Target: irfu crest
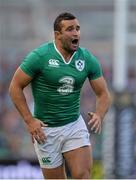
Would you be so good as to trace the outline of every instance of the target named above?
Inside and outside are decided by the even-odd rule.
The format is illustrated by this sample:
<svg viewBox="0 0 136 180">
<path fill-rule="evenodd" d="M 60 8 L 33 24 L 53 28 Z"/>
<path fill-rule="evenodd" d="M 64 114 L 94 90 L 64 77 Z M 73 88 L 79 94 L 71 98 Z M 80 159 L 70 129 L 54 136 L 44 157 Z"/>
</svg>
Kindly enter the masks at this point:
<svg viewBox="0 0 136 180">
<path fill-rule="evenodd" d="M 76 61 L 75 60 L 75 65 L 77 69 L 77 70 L 82 71 L 84 69 L 85 65 L 85 61 L 84 60 L 80 60 L 80 59 Z"/>
</svg>

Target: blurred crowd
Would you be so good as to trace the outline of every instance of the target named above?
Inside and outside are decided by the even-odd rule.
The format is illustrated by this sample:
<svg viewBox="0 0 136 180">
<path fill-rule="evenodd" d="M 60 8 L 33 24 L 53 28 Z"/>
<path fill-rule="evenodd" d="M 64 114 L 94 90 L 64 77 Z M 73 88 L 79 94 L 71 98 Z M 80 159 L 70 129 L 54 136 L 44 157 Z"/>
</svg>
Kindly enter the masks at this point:
<svg viewBox="0 0 136 180">
<path fill-rule="evenodd" d="M 0 26 L 2 27 L 0 30 L 1 39 L 0 48 L 0 124 L 1 122 L 0 131 L 0 162 L 7 160 L 18 160 L 23 159 L 32 160 L 36 160 L 35 154 L 31 140 L 24 123 L 22 119 L 12 103 L 8 92 L 9 84 L 14 72 L 28 52 L 45 42 L 52 39 L 51 31 L 52 27 L 51 23 L 60 11 L 70 10 L 78 16 L 81 24 L 81 44 L 91 50 L 94 55 L 96 55 L 102 65 L 104 76 L 108 84 L 113 100 L 112 108 L 115 107 L 117 114 L 121 112 L 123 108 L 127 108 L 130 113 L 129 108 L 136 109 L 136 55 L 135 46 L 128 47 L 128 51 L 127 64 L 128 68 L 127 77 L 127 85 L 126 89 L 118 94 L 112 85 L 113 77 L 113 59 L 114 61 L 113 52 L 113 40 L 114 42 L 113 30 L 114 0 L 110 0 L 108 1 L 104 0 L 98 3 L 98 0 L 92 1 L 92 5 L 88 0 L 83 1 L 79 0 L 79 4 L 75 4 L 70 0 L 64 3 L 60 0 L 60 4 L 51 5 L 56 2 L 49 0 L 40 0 L 41 3 L 31 0 L 27 1 L 15 0 L 11 3 L 10 0 L 0 0 Z M 81 113 L 87 123 L 88 117 L 87 112 L 95 109 L 95 99 L 94 94 L 89 85 L 88 81 L 86 81 L 81 93 Z M 92 135 L 92 144 L 94 144 L 94 157 L 98 160 L 102 158 L 102 136 Z M 129 16 L 130 20 L 130 29 L 135 32 L 136 28 L 135 18 L 136 8 L 136 2 L 132 0 L 133 6 L 131 4 L 131 12 Z M 114 117 L 114 124 L 110 120 L 107 130 L 105 128 L 104 132 L 110 133 L 109 128 L 111 125 L 111 131 L 117 124 L 117 115 L 113 117 L 113 111 L 109 111 L 108 118 Z M 25 90 L 26 99 L 32 112 L 33 110 L 33 105 L 32 96 L 29 86 Z M 136 157 L 136 143 L 134 143 L 134 160 Z M 90 19 L 91 23 L 87 23 L 86 19 Z M 135 114 L 133 118 L 135 122 L 136 118 Z M 135 132 L 135 123 L 134 123 L 133 128 Z M 115 137 L 119 136 L 118 131 Z M 124 116 L 127 118 L 132 118 L 129 116 Z M 104 21 L 100 19 L 106 19 Z"/>
<path fill-rule="evenodd" d="M 8 90 L 10 81 L 13 75 L 13 73 L 17 67 L 19 62 L 20 61 L 16 60 L 11 63 L 5 58 L 4 57 L 0 63 L 0 115 L 1 119 L 0 134 L 0 158 L 1 160 L 10 159 L 14 159 L 16 160 L 22 158 L 33 158 L 33 154 L 34 154 L 29 136 L 28 137 L 27 131 L 23 122 L 20 116 L 17 111 L 13 105 L 9 96 Z M 29 97 L 32 97 L 29 95 L 30 93 L 28 89 L 26 93 L 27 99 L 29 104 L 31 103 Z M 27 146 L 24 148 L 22 147 Z"/>
</svg>

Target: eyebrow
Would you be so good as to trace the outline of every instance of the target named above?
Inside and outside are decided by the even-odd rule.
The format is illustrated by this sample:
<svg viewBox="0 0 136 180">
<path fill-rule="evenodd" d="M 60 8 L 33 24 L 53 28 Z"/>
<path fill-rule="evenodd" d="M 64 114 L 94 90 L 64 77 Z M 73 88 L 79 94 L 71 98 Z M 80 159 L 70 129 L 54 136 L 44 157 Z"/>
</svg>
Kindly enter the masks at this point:
<svg viewBox="0 0 136 180">
<path fill-rule="evenodd" d="M 65 29 L 68 30 L 66 29 L 71 28 L 75 26 L 73 25 L 69 26 Z M 80 28 L 79 24 L 78 26 L 77 24 L 76 28 Z"/>
</svg>

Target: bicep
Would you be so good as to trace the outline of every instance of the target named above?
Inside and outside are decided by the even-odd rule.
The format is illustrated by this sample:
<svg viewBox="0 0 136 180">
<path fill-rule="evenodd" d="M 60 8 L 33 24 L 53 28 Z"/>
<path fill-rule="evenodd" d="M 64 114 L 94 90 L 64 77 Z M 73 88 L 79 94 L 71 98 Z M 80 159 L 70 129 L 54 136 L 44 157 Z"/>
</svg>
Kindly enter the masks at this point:
<svg viewBox="0 0 136 180">
<path fill-rule="evenodd" d="M 11 83 L 11 87 L 12 85 L 17 86 L 23 89 L 25 87 L 31 82 L 32 78 L 33 77 L 31 77 L 21 70 L 20 66 L 16 71 L 13 77 Z"/>
<path fill-rule="evenodd" d="M 92 88 L 96 95 L 97 96 L 99 96 L 106 93 L 107 95 L 108 91 L 108 90 L 106 82 L 103 76 L 99 78 L 94 80 L 90 80 L 90 84 Z"/>
</svg>

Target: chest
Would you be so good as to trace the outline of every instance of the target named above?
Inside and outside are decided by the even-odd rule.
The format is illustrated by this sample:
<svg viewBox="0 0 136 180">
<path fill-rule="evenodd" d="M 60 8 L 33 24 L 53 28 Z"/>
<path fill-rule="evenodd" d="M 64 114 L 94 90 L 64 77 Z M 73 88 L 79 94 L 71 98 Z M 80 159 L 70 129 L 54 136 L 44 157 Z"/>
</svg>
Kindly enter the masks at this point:
<svg viewBox="0 0 136 180">
<path fill-rule="evenodd" d="M 44 65 L 44 67 L 41 73 L 41 75 L 45 83 L 46 84 L 54 86 L 60 86 L 60 84 L 72 85 L 76 88 L 77 87 L 81 87 L 85 80 L 87 76 L 85 60 L 81 60 L 79 59 L 71 61 L 69 64 L 67 64 L 62 61 L 55 59 L 49 59 Z"/>
</svg>

